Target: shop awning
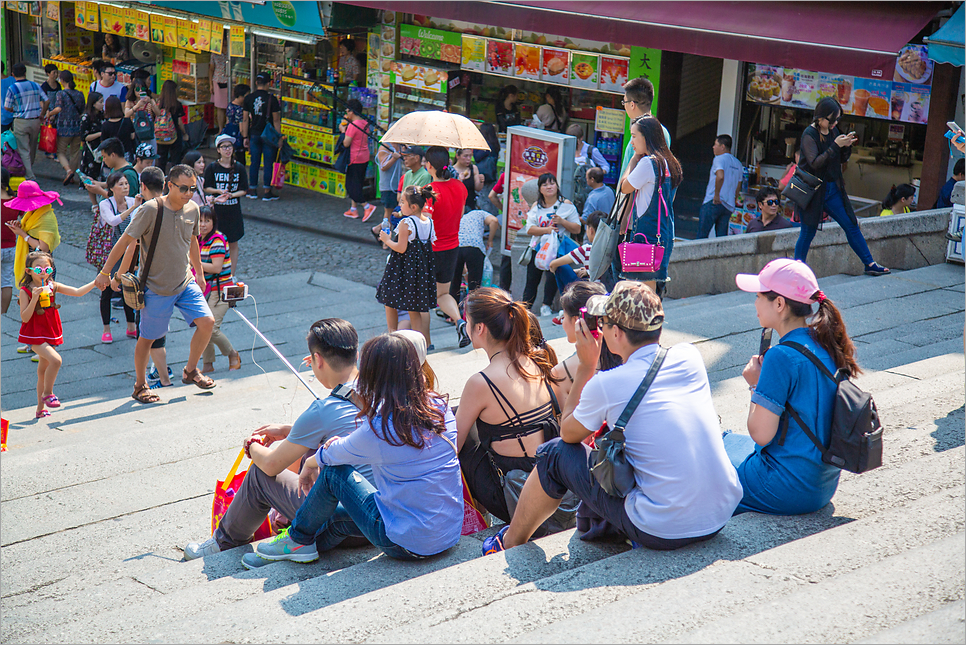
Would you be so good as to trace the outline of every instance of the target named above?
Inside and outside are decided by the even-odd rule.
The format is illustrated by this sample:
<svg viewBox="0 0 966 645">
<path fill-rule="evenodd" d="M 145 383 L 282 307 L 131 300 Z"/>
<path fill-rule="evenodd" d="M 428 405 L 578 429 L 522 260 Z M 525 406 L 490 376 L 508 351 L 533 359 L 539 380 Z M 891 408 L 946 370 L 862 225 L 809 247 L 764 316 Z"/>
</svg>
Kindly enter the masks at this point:
<svg viewBox="0 0 966 645">
<path fill-rule="evenodd" d="M 275 2 L 268 4 L 259 0 L 249 0 L 245 2 L 221 2 L 213 0 L 204 0 L 188 2 L 180 0 L 143 0 L 143 4 L 149 4 L 161 8 L 167 8 L 214 18 L 234 21 L 244 23 L 253 27 L 264 27 L 325 37 L 326 33 L 322 23 L 319 2 L 305 0 L 297 0 L 293 2 Z"/>
<path fill-rule="evenodd" d="M 892 73 L 897 53 L 947 4 L 940 2 L 723 2 L 707 1 L 683 2 L 571 2 L 563 0 L 434 2 L 422 1 L 348 0 L 350 4 L 563 36 L 655 48 L 671 51 L 866 77 L 885 77 Z"/>
<path fill-rule="evenodd" d="M 966 11 L 961 4 L 951 18 L 938 30 L 932 35 L 925 39 L 928 45 L 929 58 L 938 63 L 946 63 L 956 66 L 964 66 L 964 37 L 966 30 Z"/>
</svg>

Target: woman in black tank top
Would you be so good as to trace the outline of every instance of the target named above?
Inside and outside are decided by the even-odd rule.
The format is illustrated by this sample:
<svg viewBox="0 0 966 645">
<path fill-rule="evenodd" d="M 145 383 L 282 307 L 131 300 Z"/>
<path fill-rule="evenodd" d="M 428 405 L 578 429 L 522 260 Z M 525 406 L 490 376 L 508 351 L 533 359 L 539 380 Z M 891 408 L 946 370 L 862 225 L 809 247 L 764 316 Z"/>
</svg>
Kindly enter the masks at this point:
<svg viewBox="0 0 966 645">
<path fill-rule="evenodd" d="M 493 515 L 508 523 L 511 515 L 504 491 L 505 478 L 513 471 L 531 472 L 534 466 L 536 451 L 541 444 L 559 435 L 559 407 L 555 378 L 551 373 L 557 357 L 543 340 L 538 324 L 523 303 L 512 301 L 506 292 L 495 288 L 479 288 L 470 293 L 466 302 L 467 329 L 475 348 L 485 349 L 490 360 L 489 366 L 468 380 L 461 397 L 457 415 L 459 457 L 465 478 L 473 497 Z"/>
</svg>

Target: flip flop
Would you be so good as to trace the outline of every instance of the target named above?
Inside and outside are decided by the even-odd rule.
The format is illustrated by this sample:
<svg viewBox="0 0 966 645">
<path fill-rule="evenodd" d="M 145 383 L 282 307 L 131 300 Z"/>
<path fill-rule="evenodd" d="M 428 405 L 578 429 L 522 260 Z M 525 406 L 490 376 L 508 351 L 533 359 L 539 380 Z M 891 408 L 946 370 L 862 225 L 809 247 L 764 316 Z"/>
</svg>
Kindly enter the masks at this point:
<svg viewBox="0 0 966 645">
<path fill-rule="evenodd" d="M 237 351 L 229 354 L 229 371 L 241 369 L 241 360 L 240 355 Z"/>
<path fill-rule="evenodd" d="M 196 368 L 190 372 L 183 370 L 182 381 L 185 384 L 193 384 L 200 388 L 200 389 L 207 390 L 214 388 L 217 384 L 212 379 L 204 375 Z"/>
<path fill-rule="evenodd" d="M 38 419 L 49 417 L 51 416 L 50 412 L 49 411 L 45 409 L 35 414 L 35 418 Z"/>
</svg>

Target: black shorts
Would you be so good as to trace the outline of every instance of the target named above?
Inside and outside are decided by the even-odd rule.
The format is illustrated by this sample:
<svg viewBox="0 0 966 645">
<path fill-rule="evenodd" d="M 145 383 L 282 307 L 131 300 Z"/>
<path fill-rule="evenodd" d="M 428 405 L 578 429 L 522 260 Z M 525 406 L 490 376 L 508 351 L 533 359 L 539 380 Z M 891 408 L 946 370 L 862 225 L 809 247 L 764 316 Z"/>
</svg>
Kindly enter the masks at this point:
<svg viewBox="0 0 966 645">
<path fill-rule="evenodd" d="M 459 250 L 458 247 L 444 251 L 434 251 L 435 262 L 436 266 L 436 274 L 435 279 L 438 284 L 447 284 L 453 282 Z"/>
<path fill-rule="evenodd" d="M 217 217 L 218 230 L 224 235 L 226 240 L 230 243 L 238 242 L 244 235 L 244 222 L 240 207 L 235 206 L 222 209 L 216 203 L 215 210 Z"/>
<path fill-rule="evenodd" d="M 386 190 L 381 192 L 381 197 L 383 205 L 391 211 L 393 211 L 398 206 L 398 202 L 397 191 Z"/>
</svg>

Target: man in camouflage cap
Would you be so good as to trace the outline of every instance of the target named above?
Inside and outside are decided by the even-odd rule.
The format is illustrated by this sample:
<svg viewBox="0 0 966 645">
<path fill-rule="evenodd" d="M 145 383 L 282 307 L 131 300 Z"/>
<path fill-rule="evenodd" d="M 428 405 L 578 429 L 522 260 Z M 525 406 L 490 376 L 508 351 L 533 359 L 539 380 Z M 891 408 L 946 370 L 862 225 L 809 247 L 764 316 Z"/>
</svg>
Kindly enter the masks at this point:
<svg viewBox="0 0 966 645">
<path fill-rule="evenodd" d="M 586 317 L 575 324 L 578 365 L 562 415 L 560 436 L 541 445 L 536 454 L 536 465 L 523 488 L 510 525 L 483 542 L 484 555 L 525 543 L 539 525 L 552 514 L 567 491 L 573 492 L 586 506 L 632 542 L 648 548 L 665 550 L 712 538 L 725 525 L 742 498 L 742 488 L 723 443 L 705 366 L 697 348 L 685 342 L 665 350 L 659 344 L 665 314 L 659 297 L 643 282 L 621 281 L 609 295 L 591 296 L 586 305 Z M 625 479 L 622 486 L 603 486 L 590 469 L 597 459 L 583 440 L 603 427 L 603 431 L 622 426 L 624 455 L 633 472 L 633 482 Z M 623 364 L 607 371 L 596 372 L 602 343 L 623 359 Z"/>
<path fill-rule="evenodd" d="M 645 283 L 633 281 L 621 281 L 616 284 L 611 294 L 590 296 L 586 304 L 587 314 L 599 318 L 602 323 L 615 325 L 623 329 L 644 332 L 652 332 L 661 329 L 664 319 L 664 312 L 660 298 Z"/>
</svg>

